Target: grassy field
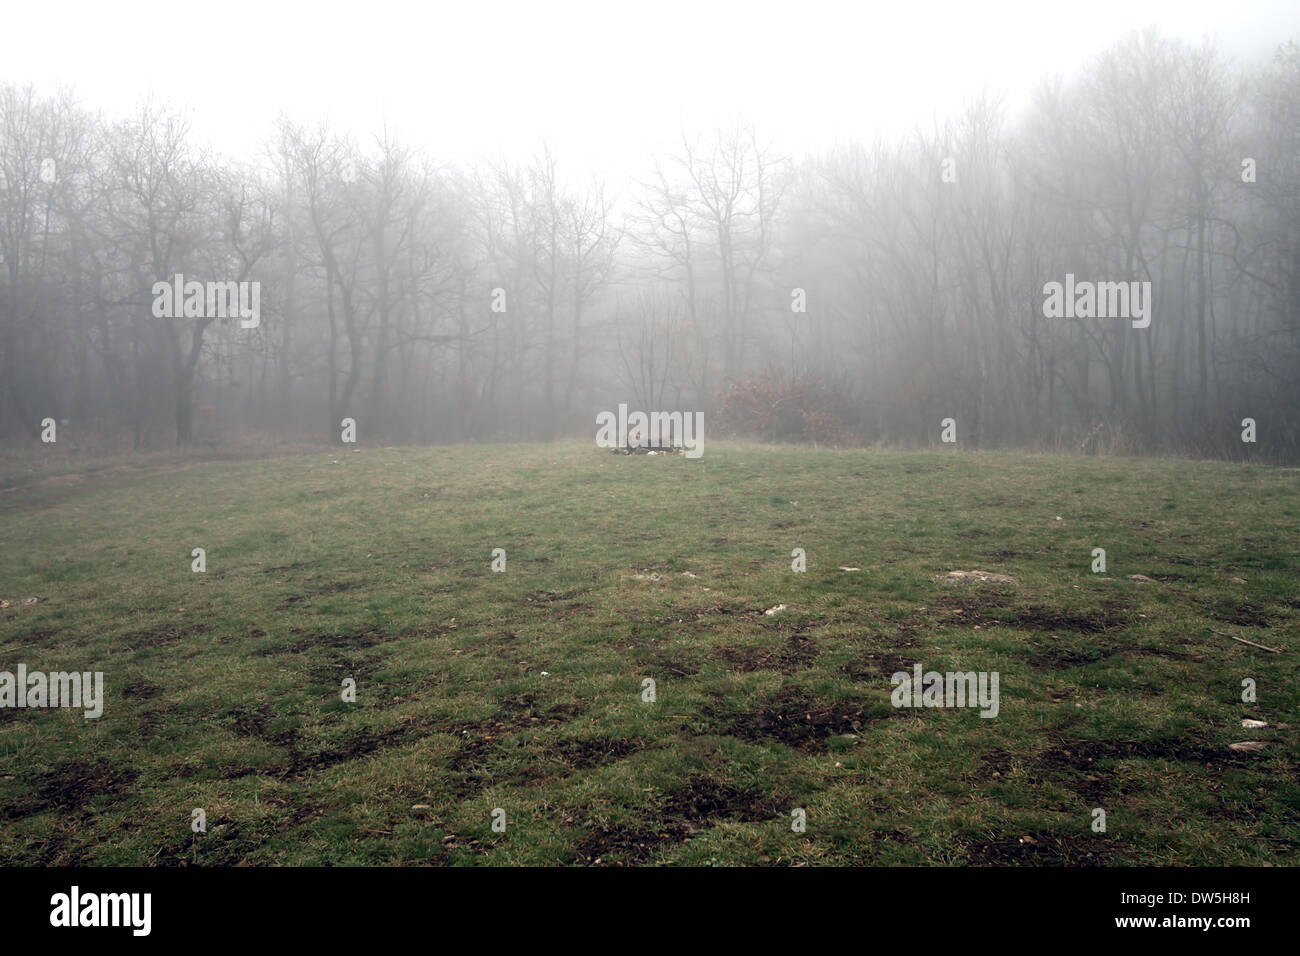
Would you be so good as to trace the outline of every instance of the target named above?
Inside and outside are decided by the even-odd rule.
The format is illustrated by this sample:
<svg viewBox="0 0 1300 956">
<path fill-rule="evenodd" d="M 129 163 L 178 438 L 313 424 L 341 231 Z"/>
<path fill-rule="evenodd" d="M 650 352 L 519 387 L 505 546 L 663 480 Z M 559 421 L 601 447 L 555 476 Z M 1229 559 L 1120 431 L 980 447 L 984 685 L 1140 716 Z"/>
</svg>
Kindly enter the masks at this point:
<svg viewBox="0 0 1300 956">
<path fill-rule="evenodd" d="M 613 456 L 586 443 L 346 451 L 267 460 L 61 474 L 0 493 L 0 599 L 44 598 L 0 610 L 0 669 L 103 671 L 104 716 L 89 721 L 78 711 L 0 709 L 0 864 L 319 864 L 1294 864 L 1300 841 L 1300 696 L 1295 663 L 1300 644 L 1300 471 L 1216 463 L 939 452 L 827 451 L 712 442 L 702 458 Z M 892 707 L 890 675 L 920 662 L 927 669 L 999 673 L 1000 712 Z M 1014 585 L 946 585 L 935 578 L 957 568 L 1013 575 Z M 1108 573 L 1090 571 L 1094 547 L 1106 548 Z M 807 573 L 792 572 L 792 549 L 806 549 Z M 1258 702 L 1242 702 L 1242 679 L 1257 681 Z M 206 572 L 191 571 L 192 548 L 206 549 Z M 506 572 L 491 571 L 493 548 L 506 550 Z M 356 703 L 340 698 L 343 679 L 356 679 Z M 207 833 L 192 832 L 193 809 L 205 810 Z M 1092 831 L 1094 807 L 1106 810 L 1106 833 Z M 792 831 L 792 810 L 805 811 L 807 832 Z M 1247 739 L 1266 745 L 1253 753 L 1228 748 Z M 493 809 L 505 810 L 506 832 L 493 831 Z M 655 681 L 656 701 L 643 701 L 644 679 Z"/>
</svg>

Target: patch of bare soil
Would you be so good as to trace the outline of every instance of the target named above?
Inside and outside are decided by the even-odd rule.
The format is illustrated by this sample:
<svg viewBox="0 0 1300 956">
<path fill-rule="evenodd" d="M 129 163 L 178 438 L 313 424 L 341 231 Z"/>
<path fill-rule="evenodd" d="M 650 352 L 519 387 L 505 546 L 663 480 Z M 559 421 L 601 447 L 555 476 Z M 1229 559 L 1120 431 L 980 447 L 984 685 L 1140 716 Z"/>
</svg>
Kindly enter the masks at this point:
<svg viewBox="0 0 1300 956">
<path fill-rule="evenodd" d="M 1104 834 L 1058 834 L 1045 831 L 1037 831 L 1020 836 L 971 845 L 967 851 L 970 865 L 981 866 L 1027 865 L 1034 866 L 1104 866 L 1116 855 L 1113 845 Z"/>
<path fill-rule="evenodd" d="M 936 596 L 935 606 L 947 612 L 941 619 L 943 624 L 969 626 L 1018 628 L 1028 630 L 1068 632 L 1079 634 L 1097 633 L 1127 626 L 1132 618 L 1132 606 L 1120 601 L 1107 601 L 1099 608 L 1080 610 L 1048 607 L 1043 605 L 1016 605 L 1005 595 L 987 595 L 979 593 L 956 593 Z"/>
<path fill-rule="evenodd" d="M 717 652 L 717 656 L 727 663 L 728 669 L 738 672 L 745 673 L 761 670 L 769 670 L 789 675 L 808 668 L 818 655 L 818 647 L 811 637 L 799 631 L 794 631 L 787 636 L 784 643 L 774 648 L 724 647 Z"/>
<path fill-rule="evenodd" d="M 274 767 L 228 767 L 223 776 L 231 778 L 260 773 L 292 778 L 305 772 L 327 769 L 336 765 L 365 757 L 387 748 L 405 744 L 442 729 L 424 722 L 412 722 L 378 731 L 357 729 L 346 733 L 336 744 L 312 750 L 304 749 L 300 732 L 294 728 L 273 733 L 268 727 L 273 716 L 268 705 L 264 704 L 257 710 L 230 709 L 225 716 L 231 720 L 232 729 L 241 735 L 255 737 L 285 752 L 284 762 Z"/>
<path fill-rule="evenodd" d="M 530 785 L 545 781 L 549 775 L 539 768 L 509 766 L 518 757 L 497 738 L 467 736 L 462 739 L 461 745 L 448 761 L 445 769 L 456 777 L 454 791 L 458 799 L 465 799 L 489 787 L 499 785 Z"/>
<path fill-rule="evenodd" d="M 697 775 L 667 793 L 660 810 L 643 813 L 634 823 L 594 828 L 574 845 L 579 861 L 595 865 L 631 865 L 649 862 L 665 845 L 681 842 L 722 819 L 755 822 L 773 819 L 787 812 L 790 799 L 753 788 L 737 787 L 709 776 Z"/>
<path fill-rule="evenodd" d="M 1071 791 L 1090 806 L 1097 806 L 1125 791 L 1116 783 L 1109 767 L 1111 761 L 1131 759 L 1161 760 L 1217 768 L 1237 768 L 1250 766 L 1249 757 L 1195 740 L 1164 738 L 1142 741 L 1069 741 L 1052 734 L 1053 746 L 1033 757 L 1023 760 L 1027 779 L 1034 784 L 1051 783 Z M 990 777 L 992 769 L 1007 774 L 1010 756 L 1004 752 L 992 752 L 983 758 Z"/>
<path fill-rule="evenodd" d="M 121 696 L 125 699 L 137 699 L 146 700 L 154 697 L 161 692 L 161 687 L 144 680 L 140 680 L 124 685 L 121 691 Z"/>
<path fill-rule="evenodd" d="M 1224 767 L 1247 767 L 1255 765 L 1249 758 L 1194 739 L 1178 738 L 1157 738 L 1149 740 L 1129 741 L 1105 741 L 1059 742 L 1059 758 L 1054 751 L 1048 751 L 1040 757 L 1040 762 L 1061 759 L 1076 769 L 1087 768 L 1100 761 L 1138 758 Z"/>
<path fill-rule="evenodd" d="M 626 825 L 616 824 L 594 828 L 574 845 L 578 861 L 597 866 L 639 865 L 651 861 L 663 845 L 682 841 L 690 835 L 684 824 L 663 821 L 658 823 Z"/>
<path fill-rule="evenodd" d="M 894 673 L 905 672 L 910 674 L 918 660 L 889 651 L 870 651 L 841 666 L 840 670 L 854 681 L 861 682 L 877 682 L 881 679 L 889 680 Z"/>
<path fill-rule="evenodd" d="M 1029 666 L 1036 671 L 1059 670 L 1088 665 L 1105 660 L 1115 653 L 1114 648 L 1082 643 L 1074 643 L 1061 639 L 1057 639 L 1054 635 L 1046 640 L 1037 640 L 1032 642 L 1030 651 L 1026 659 Z"/>
<path fill-rule="evenodd" d="M 47 811 L 57 811 L 63 814 L 81 812 L 92 798 L 108 795 L 127 795 L 139 774 L 134 769 L 118 767 L 108 760 L 88 761 L 75 759 L 63 763 L 41 775 L 36 792 L 0 810 L 3 819 L 16 820 Z"/>
<path fill-rule="evenodd" d="M 360 684 L 368 681 L 380 667 L 382 657 L 330 648 L 323 658 L 320 654 L 305 657 L 302 667 L 305 675 L 310 682 L 318 684 L 326 684 L 338 688 L 344 678 L 353 678 Z"/>
<path fill-rule="evenodd" d="M 865 704 L 853 701 L 823 701 L 798 688 L 783 688 L 780 692 L 752 710 L 736 713 L 727 712 L 714 705 L 705 706 L 703 713 L 711 722 L 708 733 L 756 741 L 775 740 L 803 752 L 814 752 L 823 748 L 829 737 L 858 732 L 871 721 L 882 718 L 868 713 Z"/>
<path fill-rule="evenodd" d="M 1252 604 L 1243 603 L 1228 611 L 1214 611 L 1210 613 L 1216 620 L 1240 626 L 1266 628 L 1270 626 L 1272 622 L 1270 617 Z"/>
<path fill-rule="evenodd" d="M 515 697 L 505 698 L 498 702 L 497 720 L 492 727 L 520 729 L 540 723 L 565 723 L 585 713 L 583 708 L 575 704 L 560 703 L 551 705 L 542 709 L 533 694 L 527 693 Z"/>
<path fill-rule="evenodd" d="M 651 674 L 666 672 L 678 676 L 693 676 L 699 673 L 701 668 L 699 664 L 684 657 L 681 652 L 669 650 L 660 650 L 650 655 L 645 665 Z"/>
<path fill-rule="evenodd" d="M 550 748 L 570 772 L 595 768 L 621 759 L 642 749 L 643 741 L 636 739 L 606 738 L 561 739 Z"/>
<path fill-rule="evenodd" d="M 263 649 L 256 652 L 259 656 L 270 656 L 284 654 L 297 654 L 315 648 L 357 649 L 368 648 L 395 639 L 392 635 L 373 629 L 350 634 L 309 634 L 300 636 L 291 643 Z"/>
<path fill-rule="evenodd" d="M 213 627 L 207 622 L 200 621 L 190 624 L 175 624 L 152 630 L 140 630 L 123 635 L 115 640 L 121 647 L 134 650 L 143 647 L 156 647 L 169 645 L 188 637 L 210 633 Z"/>
</svg>

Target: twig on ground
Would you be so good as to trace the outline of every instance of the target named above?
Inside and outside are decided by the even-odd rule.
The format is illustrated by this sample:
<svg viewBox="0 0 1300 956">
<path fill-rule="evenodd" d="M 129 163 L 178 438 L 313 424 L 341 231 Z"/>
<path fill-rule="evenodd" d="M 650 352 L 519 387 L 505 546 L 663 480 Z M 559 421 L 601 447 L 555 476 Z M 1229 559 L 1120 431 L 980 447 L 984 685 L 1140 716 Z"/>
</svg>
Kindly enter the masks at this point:
<svg viewBox="0 0 1300 956">
<path fill-rule="evenodd" d="M 1222 632 L 1211 628 L 1212 632 L 1239 642 L 1248 645 L 1273 653 L 1280 653 L 1279 649 L 1270 648 L 1252 641 Z"/>
</svg>

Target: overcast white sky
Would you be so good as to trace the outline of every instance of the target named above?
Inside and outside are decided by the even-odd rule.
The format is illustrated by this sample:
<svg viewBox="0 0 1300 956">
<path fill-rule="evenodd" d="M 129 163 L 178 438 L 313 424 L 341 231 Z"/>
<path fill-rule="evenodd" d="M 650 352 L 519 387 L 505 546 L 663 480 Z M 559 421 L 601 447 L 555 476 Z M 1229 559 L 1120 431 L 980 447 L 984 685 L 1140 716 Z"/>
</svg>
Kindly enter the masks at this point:
<svg viewBox="0 0 1300 956">
<path fill-rule="evenodd" d="M 437 156 L 460 160 L 473 153 L 528 152 L 544 135 L 569 173 L 601 172 L 617 187 L 627 170 L 643 168 L 649 148 L 671 144 L 678 131 L 745 113 L 786 148 L 818 148 L 842 139 L 894 135 L 952 112 L 983 87 L 1012 93 L 1008 104 L 1018 106 L 1043 75 L 1069 72 L 1127 32 L 1157 23 L 1167 34 L 1195 40 L 1214 36 L 1228 52 L 1245 57 L 1300 34 L 1300 2 L 1292 0 L 1091 0 L 1081 3 L 905 0 L 874 2 L 671 0 L 580 2 L 483 0 L 343 3 L 266 1 L 34 2 L 7 5 L 0 44 L 0 81 L 72 86 L 85 104 L 119 116 L 150 94 L 189 112 L 195 132 L 222 153 L 253 154 L 280 109 L 305 120 L 326 119 L 365 138 L 383 122 Z"/>
</svg>

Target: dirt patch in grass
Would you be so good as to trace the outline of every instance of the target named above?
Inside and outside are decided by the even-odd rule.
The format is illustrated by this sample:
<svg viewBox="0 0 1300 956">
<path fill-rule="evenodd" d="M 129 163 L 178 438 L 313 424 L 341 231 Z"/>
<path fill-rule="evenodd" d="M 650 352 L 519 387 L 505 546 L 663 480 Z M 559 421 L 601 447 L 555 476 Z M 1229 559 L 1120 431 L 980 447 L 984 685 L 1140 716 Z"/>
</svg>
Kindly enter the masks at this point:
<svg viewBox="0 0 1300 956">
<path fill-rule="evenodd" d="M 61 632 L 51 629 L 39 629 L 24 632 L 19 639 L 23 642 L 21 646 L 44 646 L 48 642 L 50 638 L 57 637 Z"/>
<path fill-rule="evenodd" d="M 866 703 L 843 700 L 822 701 L 799 688 L 783 688 L 779 693 L 751 710 L 738 713 L 727 711 L 716 705 L 706 705 L 702 713 L 711 722 L 708 733 L 755 741 L 774 740 L 804 752 L 814 752 L 823 748 L 827 739 L 834 736 L 858 732 L 870 722 L 882 718 L 867 712 Z"/>
<path fill-rule="evenodd" d="M 254 737 L 285 751 L 284 761 L 277 766 L 253 768 L 228 767 L 222 775 L 228 779 L 257 773 L 291 777 L 309 771 L 324 770 L 339 764 L 366 757 L 388 747 L 400 746 L 446 728 L 418 721 L 380 730 L 353 730 L 346 732 L 338 743 L 316 749 L 305 749 L 300 731 L 292 728 L 276 732 L 270 730 L 269 725 L 274 716 L 265 704 L 255 711 L 232 709 L 226 713 L 233 730 L 243 736 Z"/>
<path fill-rule="evenodd" d="M 774 819 L 785 814 L 793 803 L 789 798 L 748 787 L 738 787 L 705 775 L 695 775 L 666 793 L 662 806 L 658 810 L 642 813 L 634 823 L 598 827 L 576 842 L 574 848 L 579 861 L 593 865 L 635 865 L 649 862 L 667 845 L 681 842 L 723 819 L 757 822 Z"/>
<path fill-rule="evenodd" d="M 914 666 L 918 661 L 914 658 L 908 657 L 889 651 L 873 651 L 868 652 L 841 666 L 840 671 L 854 681 L 876 683 L 883 679 L 887 681 L 896 673 L 903 672 L 911 674 Z"/>
<path fill-rule="evenodd" d="M 971 845 L 967 851 L 970 866 L 1028 865 L 1033 866 L 1102 866 L 1112 861 L 1115 851 L 1113 844 L 1104 835 L 1091 835 L 1057 834 L 1045 831 L 1037 831 L 1020 836 Z"/>
<path fill-rule="evenodd" d="M 344 678 L 353 678 L 360 684 L 369 681 L 381 663 L 381 659 L 354 654 L 349 654 L 333 651 L 324 660 L 315 655 L 305 658 L 303 666 L 305 675 L 310 682 L 318 684 L 327 684 L 339 689 Z M 375 693 L 378 689 L 371 684 L 371 692 Z"/>
<path fill-rule="evenodd" d="M 995 748 L 980 755 L 980 777 L 992 779 L 994 773 L 998 773 L 1000 777 L 1006 777 L 1010 771 L 1015 755 L 1003 748 Z"/>
<path fill-rule="evenodd" d="M 459 740 L 480 739 L 491 741 L 524 731 L 550 725 L 563 724 L 586 712 L 576 705 L 556 704 L 551 706 L 539 705 L 532 694 L 524 694 L 517 697 L 505 699 L 492 717 L 479 721 L 465 721 L 428 727 L 429 733 L 441 733 L 453 736 Z"/>
<path fill-rule="evenodd" d="M 986 557 L 999 563 L 1004 563 L 1008 560 L 1027 557 L 1031 557 L 1027 553 L 1004 549 L 1002 550 L 987 552 L 983 552 L 982 556 Z"/>
<path fill-rule="evenodd" d="M 818 648 L 815 642 L 805 634 L 797 631 L 788 635 L 783 644 L 775 648 L 727 647 L 719 649 L 717 656 L 726 663 L 729 670 L 745 673 L 761 670 L 769 670 L 789 675 L 808 668 L 818 655 Z"/>
<path fill-rule="evenodd" d="M 640 750 L 644 746 L 643 741 L 636 739 L 606 738 L 562 739 L 550 747 L 551 752 L 557 754 L 561 762 L 571 771 L 590 769 L 616 761 Z"/>
<path fill-rule="evenodd" d="M 510 747 L 498 736 L 477 736 L 466 733 L 461 736 L 461 745 L 447 762 L 446 769 L 457 778 L 453 788 L 458 799 L 466 799 L 492 786 L 507 785 L 533 786 L 566 778 L 576 772 L 612 763 L 640 750 L 644 744 L 638 739 L 600 738 L 572 738 L 551 742 L 530 742 L 518 747 Z"/>
<path fill-rule="evenodd" d="M 1106 659 L 1116 652 L 1114 648 L 1095 645 L 1077 644 L 1058 639 L 1048 644 L 1035 642 L 1025 661 L 1035 671 L 1060 670 L 1097 663 Z"/>
<path fill-rule="evenodd" d="M 1124 602 L 1108 601 L 1099 608 L 1080 610 L 1048 607 L 1043 605 L 1021 605 L 1014 603 L 1010 595 L 975 591 L 948 593 L 936 596 L 934 603 L 941 612 L 939 624 L 946 625 L 1017 628 L 1025 630 L 1066 632 L 1077 634 L 1099 633 L 1126 626 L 1132 621 L 1132 608 Z"/>
<path fill-rule="evenodd" d="M 1116 783 L 1095 766 L 1095 758 L 1066 746 L 1049 749 L 1026 763 L 1026 773 L 1033 782 L 1049 782 L 1066 788 L 1092 807 L 1097 806 L 1116 792 Z"/>
<path fill-rule="evenodd" d="M 1218 767 L 1250 767 L 1258 762 L 1249 755 L 1235 752 L 1194 739 L 1178 738 L 1158 738 L 1144 741 L 1092 741 L 1070 742 L 1057 739 L 1057 746 L 1039 757 L 1039 762 L 1058 762 L 1077 770 L 1085 770 L 1100 761 L 1134 759 L 1162 760 Z"/>
<path fill-rule="evenodd" d="M 588 611 L 592 609 L 590 604 L 573 600 L 580 592 L 576 591 L 562 592 L 547 591 L 539 590 L 531 593 L 526 598 L 527 604 L 543 607 L 546 614 L 555 614 L 572 615 L 582 611 Z"/>
<path fill-rule="evenodd" d="M 1252 604 L 1243 603 L 1237 605 L 1233 608 L 1216 610 L 1210 613 L 1216 620 L 1245 627 L 1252 627 L 1265 628 L 1271 626 L 1272 619 Z"/>
<path fill-rule="evenodd" d="M 586 710 L 575 704 L 558 703 L 548 706 L 539 703 L 531 692 L 514 697 L 501 699 L 498 703 L 497 720 L 491 725 L 495 728 L 522 728 L 541 723 L 564 723 L 584 714 Z"/>
<path fill-rule="evenodd" d="M 260 797 L 261 804 L 277 808 L 289 808 L 289 812 L 275 822 L 261 821 L 257 830 L 250 834 L 243 834 L 238 820 L 223 816 L 208 819 L 209 835 L 197 835 L 162 845 L 148 861 L 148 865 L 165 867 L 212 866 L 232 866 L 246 861 L 252 852 L 276 835 L 293 830 L 310 820 L 324 815 L 323 808 L 298 792 L 289 797 L 276 790 L 272 784 Z"/>
<path fill-rule="evenodd" d="M 684 677 L 689 677 L 697 675 L 701 669 L 698 663 L 665 653 L 652 656 L 647 667 L 652 669 L 652 672 L 658 672 L 665 671 L 674 675 Z"/>
<path fill-rule="evenodd" d="M 1127 626 L 1131 620 L 1129 607 L 1116 603 L 1109 603 L 1098 609 L 1080 612 L 1037 606 L 1014 609 L 1006 622 L 1007 626 L 1027 629 L 1049 631 L 1066 631 L 1074 633 L 1098 633 L 1112 629 Z"/>
<path fill-rule="evenodd" d="M 752 617 L 763 618 L 763 612 L 759 609 L 740 606 L 727 606 L 715 605 L 692 611 L 684 611 L 673 617 L 660 619 L 656 623 L 665 625 L 675 623 L 682 620 L 692 623 L 702 623 L 707 626 L 714 625 L 721 627 L 730 626 L 730 622 L 724 619 L 733 616 Z M 712 620 L 716 618 L 722 618 L 725 620 Z"/>
<path fill-rule="evenodd" d="M 1251 756 L 1208 745 L 1201 741 L 1169 738 L 1140 741 L 1068 741 L 1053 735 L 1053 746 L 1032 758 L 1023 760 L 1028 778 L 1036 783 L 1049 782 L 1072 791 L 1092 807 L 1123 792 L 1116 784 L 1107 763 L 1111 761 L 1136 759 L 1168 761 L 1220 769 L 1249 767 Z M 1006 774 L 1010 756 L 1001 751 L 985 756 L 987 767 Z"/>
<path fill-rule="evenodd" d="M 291 731 L 284 735 L 289 738 L 290 754 L 290 765 L 285 775 L 290 776 L 307 771 L 316 771 L 328 769 L 339 764 L 366 757 L 389 747 L 399 746 L 417 739 L 428 732 L 428 728 L 414 725 L 410 725 L 378 731 L 356 731 L 345 735 L 341 742 L 330 747 L 308 752 L 299 751 L 295 734 Z"/>
<path fill-rule="evenodd" d="M 684 823 L 694 830 L 710 824 L 717 818 L 731 818 L 745 823 L 773 819 L 787 810 L 780 798 L 755 788 L 738 787 L 708 776 L 697 775 L 691 777 L 682 785 L 668 792 L 661 815 L 664 820 Z"/>
<path fill-rule="evenodd" d="M 121 691 L 121 696 L 125 699 L 138 699 L 145 700 L 153 698 L 161 692 L 162 687 L 144 680 L 132 682 L 124 686 Z"/>
<path fill-rule="evenodd" d="M 232 708 L 226 712 L 225 717 L 231 719 L 231 725 L 236 732 L 244 736 L 251 736 L 266 739 L 271 742 L 278 742 L 278 738 L 273 740 L 268 734 L 267 724 L 272 718 L 269 705 L 264 703 L 257 711 L 249 711 L 239 708 Z"/>
<path fill-rule="evenodd" d="M 458 799 L 466 799 L 491 786 L 502 785 L 527 785 L 544 781 L 548 776 L 544 770 L 539 769 L 510 767 L 511 762 L 519 760 L 519 754 L 504 746 L 499 739 L 468 736 L 462 738 L 461 745 L 448 761 L 445 769 L 457 778 L 453 790 Z"/>
<path fill-rule="evenodd" d="M 188 637 L 205 634 L 212 632 L 212 625 L 206 622 L 196 622 L 192 624 L 163 626 L 157 629 L 148 629 L 131 632 L 114 639 L 116 644 L 128 649 L 136 649 L 144 647 L 155 647 L 168 645 Z"/>
<path fill-rule="evenodd" d="M 1197 661 L 1204 659 L 1198 656 L 1192 656 L 1184 650 L 1151 646 L 1123 647 L 1117 649 L 1119 653 L 1137 656 L 1151 656 L 1180 661 L 1190 659 Z M 1183 649 L 1188 649 L 1189 645 L 1180 645 Z"/>
<path fill-rule="evenodd" d="M 370 629 L 352 634 L 311 634 L 299 636 L 291 643 L 265 648 L 254 652 L 260 656 L 273 656 L 283 654 L 299 654 L 314 648 L 338 648 L 342 649 L 367 648 L 393 640 L 393 636 L 374 629 Z"/>
<path fill-rule="evenodd" d="M 651 861 L 663 845 L 682 841 L 689 836 L 689 830 L 681 823 L 663 822 L 657 825 L 613 825 L 597 827 L 575 843 L 574 849 L 578 862 L 599 866 L 639 865 Z"/>
<path fill-rule="evenodd" d="M 41 775 L 36 793 L 7 806 L 1 812 L 4 819 L 14 820 L 48 811 L 67 813 L 80 811 L 94 798 L 107 795 L 116 796 L 128 794 L 139 773 L 133 769 L 118 767 L 106 760 L 92 762 L 76 759 L 61 764 Z"/>
</svg>

